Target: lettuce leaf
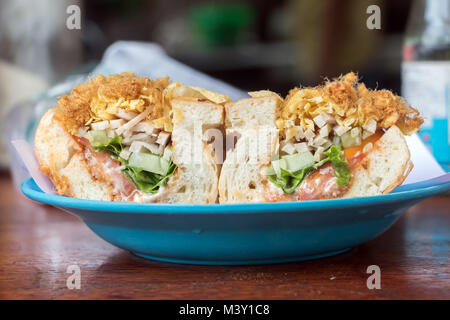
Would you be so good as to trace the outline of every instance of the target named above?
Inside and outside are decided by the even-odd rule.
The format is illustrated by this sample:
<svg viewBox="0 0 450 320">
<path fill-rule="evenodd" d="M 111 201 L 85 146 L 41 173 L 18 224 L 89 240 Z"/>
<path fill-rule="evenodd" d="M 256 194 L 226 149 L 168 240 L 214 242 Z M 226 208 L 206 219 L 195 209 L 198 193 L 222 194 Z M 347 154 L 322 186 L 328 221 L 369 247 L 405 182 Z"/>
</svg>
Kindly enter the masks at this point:
<svg viewBox="0 0 450 320">
<path fill-rule="evenodd" d="M 93 149 L 97 152 L 105 151 L 109 154 L 114 156 L 114 159 L 121 161 L 117 158 L 121 158 L 119 156 L 123 149 L 122 141 L 122 137 L 118 136 L 113 137 L 104 144 L 101 144 L 93 145 Z"/>
<path fill-rule="evenodd" d="M 105 151 L 114 159 L 121 162 L 124 167 L 121 171 L 128 179 L 134 183 L 138 190 L 148 193 L 157 193 L 160 189 L 174 173 L 177 167 L 170 159 L 169 167 L 166 174 L 162 175 L 146 171 L 141 168 L 130 166 L 129 165 L 127 160 L 120 157 L 120 153 L 123 151 L 122 137 L 116 136 L 108 140 L 96 138 L 92 141 L 90 140 L 93 149 L 97 152 Z"/>
<path fill-rule="evenodd" d="M 328 156 L 320 161 L 310 165 L 298 171 L 291 173 L 281 168 L 281 174 L 278 175 L 274 174 L 268 176 L 268 180 L 275 185 L 282 189 L 285 194 L 292 194 L 303 181 L 308 176 L 317 169 L 326 163 L 331 161 L 337 181 L 338 185 L 343 186 L 347 185 L 349 183 L 351 176 L 348 164 L 344 158 L 344 153 L 341 146 L 332 145 L 324 154 Z"/>
<path fill-rule="evenodd" d="M 344 160 L 344 152 L 340 146 L 336 146 L 332 145 L 324 154 L 327 155 L 333 166 L 335 177 L 336 175 L 338 185 L 343 186 L 347 185 L 349 182 L 351 177 L 350 170 L 348 163 Z"/>
<path fill-rule="evenodd" d="M 169 170 L 165 176 L 146 171 L 141 168 L 126 166 L 122 171 L 123 174 L 136 185 L 137 188 L 142 191 L 148 193 L 157 193 L 160 187 L 164 185 L 169 178 L 173 175 L 177 166 L 171 161 L 169 166 Z"/>
<path fill-rule="evenodd" d="M 304 168 L 294 173 L 291 173 L 281 168 L 281 175 L 279 176 L 275 175 L 271 175 L 268 177 L 269 181 L 282 189 L 284 193 L 289 194 L 293 193 L 303 180 L 311 173 L 316 169 L 315 165 L 311 165 Z"/>
</svg>

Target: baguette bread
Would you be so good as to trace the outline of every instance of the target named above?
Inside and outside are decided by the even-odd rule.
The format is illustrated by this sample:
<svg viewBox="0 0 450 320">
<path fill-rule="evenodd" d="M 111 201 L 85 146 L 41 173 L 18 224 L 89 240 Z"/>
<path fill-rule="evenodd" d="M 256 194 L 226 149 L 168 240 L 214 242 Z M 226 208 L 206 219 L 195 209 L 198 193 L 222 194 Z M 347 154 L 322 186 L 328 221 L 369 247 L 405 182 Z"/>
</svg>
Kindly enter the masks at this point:
<svg viewBox="0 0 450 320">
<path fill-rule="evenodd" d="M 179 98 L 172 102 L 175 110 L 180 110 L 181 118 L 175 122 L 172 137 L 173 142 L 174 160 L 178 168 L 165 187 L 157 194 L 151 197 L 140 197 L 138 192 L 133 198 L 125 200 L 143 202 L 192 203 L 216 203 L 218 194 L 218 181 L 220 166 L 216 164 L 213 147 L 202 139 L 203 132 L 194 132 L 193 122 L 202 126 L 220 127 L 223 122 L 223 107 L 209 102 L 199 102 L 195 99 Z M 34 143 L 36 156 L 41 166 L 41 171 L 50 177 L 60 194 L 82 199 L 112 201 L 123 201 L 124 199 L 115 190 L 115 179 L 109 173 L 103 163 L 96 163 L 95 168 L 90 164 L 82 147 L 62 126 L 54 117 L 54 109 L 49 109 L 42 118 L 37 129 Z M 186 150 L 194 150 L 193 143 L 200 144 L 199 149 L 202 156 L 200 162 L 190 161 L 183 161 Z"/>
<path fill-rule="evenodd" d="M 379 140 L 375 142 L 372 149 L 368 151 L 364 161 L 359 164 L 352 172 L 353 178 L 349 189 L 342 197 L 353 197 L 370 196 L 389 193 L 398 186 L 402 184 L 404 180 L 412 169 L 413 165 L 410 159 L 410 152 L 403 134 L 398 127 L 394 126 L 385 132 Z"/>
<path fill-rule="evenodd" d="M 71 95 L 62 98 L 64 105 L 48 110 L 42 118 L 36 131 L 34 147 L 41 171 L 49 177 L 55 185 L 59 194 L 82 199 L 114 201 L 185 203 L 216 203 L 218 195 L 218 181 L 220 166 L 216 164 L 215 151 L 212 144 L 203 137 L 207 129 L 222 129 L 224 119 L 224 106 L 205 99 L 198 91 L 177 84 L 163 92 L 164 110 L 160 110 L 159 119 L 147 120 L 148 114 L 156 110 L 157 106 L 143 107 L 140 115 L 134 111 L 121 112 L 120 119 L 100 120 L 90 125 L 74 124 L 74 118 L 86 112 L 86 108 L 92 108 L 93 100 L 101 90 L 121 90 L 119 99 L 113 100 L 114 104 L 124 103 L 123 92 L 127 87 L 136 92 L 136 81 L 145 81 L 145 91 L 152 83 L 128 74 L 123 78 L 100 78 L 100 84 L 90 83 L 80 92 L 76 87 Z M 124 167 L 132 160 L 129 154 L 133 152 L 145 155 L 149 155 L 148 151 L 141 153 L 142 146 L 160 153 L 160 162 L 169 163 L 164 158 L 170 158 L 176 168 L 167 178 L 158 174 L 153 176 L 163 181 L 155 192 L 141 191 L 140 180 L 124 173 Z M 119 147 L 127 152 L 120 150 L 115 154 L 97 149 L 91 144 L 96 142 L 87 139 L 89 131 L 112 132 L 115 136 L 122 134 Z M 110 83 L 118 80 L 122 81 L 119 89 Z M 143 98 L 132 100 L 131 105 L 136 106 Z M 174 96 L 173 88 L 179 88 L 178 95 Z M 139 173 L 141 169 L 133 169 L 130 174 Z M 88 98 L 79 95 L 89 91 Z M 213 98 L 212 92 L 201 91 Z M 133 147 L 137 140 L 139 148 Z M 155 129 L 157 124 L 161 129 Z M 114 129 L 110 128 L 114 122 Z"/>
<path fill-rule="evenodd" d="M 349 197 L 374 196 L 390 192 L 402 183 L 412 168 L 409 151 L 404 135 L 416 132 L 423 121 L 416 110 L 410 106 L 401 98 L 386 90 L 368 90 L 357 78 L 355 74 L 351 73 L 324 85 L 312 88 L 293 89 L 285 100 L 280 101 L 276 95 L 267 91 L 261 92 L 254 98 L 227 104 L 225 125 L 227 133 L 237 132 L 239 137 L 234 149 L 227 153 L 219 183 L 220 203 L 233 203 L 299 201 Z M 259 156 L 257 161 L 250 161 L 255 155 Z M 259 146 L 251 150 L 247 145 Z M 266 128 L 258 131 L 254 128 Z M 270 142 L 265 144 L 261 140 Z"/>
<path fill-rule="evenodd" d="M 218 184 L 220 169 L 220 165 L 215 162 L 215 150 L 211 144 L 206 143 L 204 137 L 206 128 L 218 128 L 223 125 L 224 116 L 223 106 L 207 102 L 200 102 L 196 99 L 182 98 L 172 100 L 172 104 L 174 115 L 174 128 L 172 134 L 174 156 L 173 157 L 174 161 L 179 167 L 169 182 L 161 197 L 160 201 L 172 203 L 216 203 L 218 195 Z"/>
<path fill-rule="evenodd" d="M 234 150 L 228 153 L 222 169 L 219 185 L 220 203 L 241 203 L 275 201 L 298 201 L 298 191 L 291 195 L 284 194 L 282 190 L 270 183 L 262 170 L 270 164 L 270 155 L 278 153 L 278 135 L 272 133 L 259 131 L 260 136 L 266 134 L 271 136 L 270 144 L 265 147 L 260 146 L 258 149 L 260 158 L 259 162 L 251 162 L 251 151 L 245 146 L 258 143 L 258 136 L 251 125 L 247 127 L 241 127 L 237 129 L 241 135 Z M 410 152 L 403 134 L 398 127 L 394 126 L 389 129 L 374 143 L 372 148 L 363 154 L 365 158 L 350 169 L 352 177 L 348 189 L 338 197 L 354 197 L 371 196 L 389 193 L 402 183 L 413 167 L 410 157 Z M 251 102 L 260 104 L 255 108 L 263 114 L 262 109 L 274 111 L 274 105 L 260 99 L 256 99 Z M 256 107 L 248 101 L 241 101 L 233 105 L 226 105 L 227 112 L 233 106 L 245 114 L 245 106 Z M 262 123 L 270 121 L 270 117 L 260 117 Z M 227 113 L 227 121 L 230 114 Z"/>
<path fill-rule="evenodd" d="M 83 199 L 113 201 L 114 197 L 112 182 L 104 175 L 96 176 L 88 164 L 88 160 L 84 156 L 82 148 L 54 117 L 55 109 L 50 109 L 43 116 L 38 126 L 35 136 L 34 145 L 35 153 L 40 164 L 40 170 L 51 179 L 60 194 Z M 105 171 L 100 168 L 96 171 Z"/>
<path fill-rule="evenodd" d="M 417 111 L 400 98 L 385 90 L 368 90 L 352 73 L 319 87 L 292 90 L 286 100 L 267 90 L 250 93 L 252 97 L 229 103 L 229 97 L 200 88 L 168 83 L 168 77 L 153 81 L 126 73 L 106 77 L 100 76 L 74 89 L 69 96 L 63 95 L 55 108 L 48 110 L 39 123 L 35 137 L 35 152 L 43 173 L 50 177 L 60 194 L 81 199 L 116 201 L 177 203 L 241 203 L 295 201 L 380 195 L 389 192 L 402 183 L 412 168 L 409 150 L 403 135 L 416 132 L 423 121 Z M 227 154 L 222 165 L 223 151 Z"/>
<path fill-rule="evenodd" d="M 263 180 L 264 186 L 265 201 L 273 202 L 284 201 L 291 201 L 314 200 L 334 198 L 342 198 L 372 196 L 389 193 L 398 186 L 402 184 L 404 180 L 412 169 L 413 165 L 410 159 L 410 152 L 403 134 L 395 125 L 388 130 L 374 143 L 372 148 L 365 152 L 361 152 L 350 167 L 351 178 L 349 184 L 344 187 L 339 187 L 336 182 L 336 178 L 327 171 L 320 175 L 321 168 L 304 180 L 299 186 L 293 194 L 286 194 L 279 188 L 270 183 L 267 179 Z"/>
<path fill-rule="evenodd" d="M 278 131 L 275 124 L 280 103 L 280 99 L 274 95 L 270 96 L 244 99 L 234 103 L 229 103 L 225 105 L 226 115 L 226 132 L 227 136 L 234 136 L 238 139 L 233 149 L 228 151 L 223 165 L 219 183 L 219 199 L 220 203 L 229 203 L 260 202 L 264 201 L 264 186 L 261 180 L 263 178 L 260 173 L 261 168 L 270 164 L 270 156 L 278 152 L 279 145 L 278 140 Z"/>
</svg>

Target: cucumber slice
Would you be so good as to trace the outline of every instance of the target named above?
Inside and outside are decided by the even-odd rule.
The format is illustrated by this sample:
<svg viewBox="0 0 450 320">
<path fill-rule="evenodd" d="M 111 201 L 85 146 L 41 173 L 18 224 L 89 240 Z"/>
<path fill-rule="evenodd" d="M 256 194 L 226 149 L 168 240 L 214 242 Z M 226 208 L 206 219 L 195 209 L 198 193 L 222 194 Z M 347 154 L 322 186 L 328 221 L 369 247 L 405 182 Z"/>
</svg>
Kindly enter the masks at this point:
<svg viewBox="0 0 450 320">
<path fill-rule="evenodd" d="M 288 155 L 282 156 L 282 160 L 284 160 L 286 164 L 285 167 L 281 167 L 285 170 L 292 173 L 300 170 L 314 163 L 314 157 L 312 153 L 308 151 L 304 152 L 291 155 Z"/>
<path fill-rule="evenodd" d="M 278 177 L 281 177 L 281 169 L 282 169 L 286 170 L 287 166 L 286 161 L 285 159 L 280 159 L 278 160 L 274 160 L 270 163 L 272 163 L 272 167 L 275 173 Z"/>
<path fill-rule="evenodd" d="M 262 170 L 264 170 L 265 175 L 269 176 L 271 175 L 275 175 L 276 173 L 272 166 L 268 166 L 270 167 L 266 167 Z"/>
<path fill-rule="evenodd" d="M 139 152 L 133 153 L 130 157 L 128 164 L 128 166 L 141 168 L 146 171 L 152 172 L 163 176 L 167 174 L 169 167 L 169 162 L 161 157 L 150 153 Z"/>
<path fill-rule="evenodd" d="M 160 157 L 160 165 L 163 172 L 165 172 L 164 175 L 166 175 L 169 169 L 170 164 L 167 160 L 162 157 Z"/>
<path fill-rule="evenodd" d="M 87 132 L 86 136 L 90 143 L 93 148 L 102 147 L 108 144 L 108 143 L 110 139 L 107 134 L 108 133 L 104 130 L 93 130 Z"/>
</svg>

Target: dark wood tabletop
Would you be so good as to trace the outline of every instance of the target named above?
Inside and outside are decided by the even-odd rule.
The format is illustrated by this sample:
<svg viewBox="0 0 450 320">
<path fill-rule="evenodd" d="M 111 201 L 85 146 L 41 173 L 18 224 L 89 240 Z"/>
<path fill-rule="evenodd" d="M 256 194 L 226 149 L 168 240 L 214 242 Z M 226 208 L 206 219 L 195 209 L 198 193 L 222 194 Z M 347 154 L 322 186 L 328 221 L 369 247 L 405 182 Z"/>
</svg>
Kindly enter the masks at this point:
<svg viewBox="0 0 450 320">
<path fill-rule="evenodd" d="M 113 246 L 99 238 L 76 217 L 55 208 L 34 203 L 14 189 L 10 177 L 4 174 L 0 178 L 0 299 L 7 299 L 412 299 L 450 299 L 450 197 L 434 197 L 419 204 L 407 211 L 395 225 L 378 238 L 340 255 L 311 261 L 271 265 L 247 266 L 199 266 L 163 263 L 142 259 Z M 368 290 L 367 283 L 369 275 L 366 268 L 371 265 L 379 265 L 381 273 L 381 289 Z M 71 273 L 66 273 L 70 265 L 78 265 L 81 273 L 80 289 L 68 289 L 66 282 Z"/>
</svg>

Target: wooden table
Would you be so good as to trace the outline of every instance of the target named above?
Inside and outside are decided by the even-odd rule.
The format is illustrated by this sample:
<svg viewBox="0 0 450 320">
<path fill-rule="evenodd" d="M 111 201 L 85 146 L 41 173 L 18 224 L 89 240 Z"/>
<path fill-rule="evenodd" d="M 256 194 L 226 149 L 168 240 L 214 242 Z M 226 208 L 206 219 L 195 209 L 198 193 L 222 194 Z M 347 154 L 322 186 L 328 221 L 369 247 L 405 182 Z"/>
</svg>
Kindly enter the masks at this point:
<svg viewBox="0 0 450 320">
<path fill-rule="evenodd" d="M 74 216 L 54 208 L 33 203 L 13 189 L 9 176 L 0 174 L 0 298 L 5 299 L 225 299 L 365 299 L 450 298 L 450 197 L 435 197 L 413 207 L 389 230 L 381 236 L 344 254 L 328 258 L 304 262 L 273 265 L 225 267 L 198 266 L 182 265 L 149 261 L 136 257 L 101 240 Z M 369 265 L 378 265 L 381 269 L 381 289 L 368 290 L 366 283 L 369 274 L 365 272 Z M 81 270 L 81 289 L 68 290 L 66 281 L 70 274 L 66 273 L 69 265 L 78 265 Z"/>
</svg>

